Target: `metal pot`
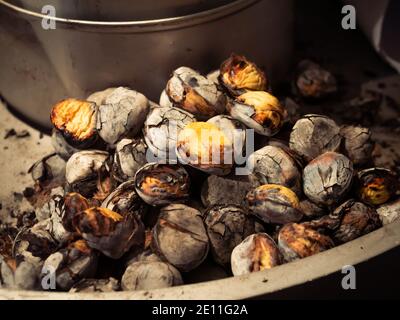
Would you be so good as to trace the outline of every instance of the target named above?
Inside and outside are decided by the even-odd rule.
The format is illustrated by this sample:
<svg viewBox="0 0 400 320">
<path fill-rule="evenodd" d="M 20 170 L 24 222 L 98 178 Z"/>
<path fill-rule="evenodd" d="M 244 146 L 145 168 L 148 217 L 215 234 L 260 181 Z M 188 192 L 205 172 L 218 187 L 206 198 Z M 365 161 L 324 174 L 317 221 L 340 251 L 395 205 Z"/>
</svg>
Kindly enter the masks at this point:
<svg viewBox="0 0 400 320">
<path fill-rule="evenodd" d="M 267 71 L 272 81 L 276 83 L 289 67 L 293 42 L 292 38 L 293 4 L 292 0 L 275 1 L 271 0 L 239 0 L 213 9 L 179 17 L 140 21 L 105 22 L 57 18 L 52 18 L 56 23 L 56 29 L 46 30 L 42 28 L 42 19 L 47 16 L 12 5 L 6 1 L 0 0 L 0 40 L 3 45 L 0 54 L 0 66 L 2 73 L 0 80 L 0 94 L 18 111 L 38 124 L 49 128 L 48 114 L 52 104 L 65 97 L 85 97 L 92 92 L 112 86 L 125 85 L 142 92 L 150 98 L 157 100 L 172 70 L 181 65 L 187 65 L 204 73 L 217 68 L 222 61 L 233 52 L 244 54 L 256 62 Z"/>
</svg>

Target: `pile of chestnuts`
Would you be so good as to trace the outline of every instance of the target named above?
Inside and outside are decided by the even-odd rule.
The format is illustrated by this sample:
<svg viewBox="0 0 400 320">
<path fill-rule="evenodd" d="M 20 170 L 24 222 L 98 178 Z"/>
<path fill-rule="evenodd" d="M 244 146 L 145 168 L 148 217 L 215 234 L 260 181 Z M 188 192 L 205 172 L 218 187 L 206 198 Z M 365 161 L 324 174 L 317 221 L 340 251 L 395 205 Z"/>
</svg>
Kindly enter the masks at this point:
<svg viewBox="0 0 400 320">
<path fill-rule="evenodd" d="M 70 98 L 59 102 L 52 107 L 50 118 L 54 128 L 52 135 L 54 153 L 36 162 L 31 169 L 35 193 L 41 195 L 42 201 L 36 201 L 36 217 L 18 227 L 0 227 L 0 283 L 3 288 L 81 292 L 155 289 L 181 285 L 207 263 L 223 270 L 223 274 L 236 276 L 273 268 L 281 264 L 308 257 L 355 239 L 397 219 L 400 215 L 399 178 L 389 169 L 373 167 L 372 155 L 374 146 L 369 129 L 352 125 L 339 125 L 327 116 L 315 114 L 299 114 L 294 116 L 287 99 L 278 99 L 271 90 L 271 83 L 264 72 L 244 56 L 232 54 L 217 71 L 205 76 L 188 67 L 180 67 L 172 72 L 158 104 L 148 100 L 143 94 L 126 87 L 110 88 L 90 95 L 86 100 Z M 334 95 L 337 90 L 335 76 L 312 61 L 301 62 L 293 81 L 293 98 L 297 101 L 316 101 Z"/>
</svg>

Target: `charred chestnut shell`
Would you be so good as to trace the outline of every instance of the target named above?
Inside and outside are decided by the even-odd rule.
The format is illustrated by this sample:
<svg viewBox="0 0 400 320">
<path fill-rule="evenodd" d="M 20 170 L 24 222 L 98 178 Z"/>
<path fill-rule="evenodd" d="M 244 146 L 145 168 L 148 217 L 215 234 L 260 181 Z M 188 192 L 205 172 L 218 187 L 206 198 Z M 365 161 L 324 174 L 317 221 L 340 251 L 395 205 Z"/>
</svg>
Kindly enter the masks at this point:
<svg viewBox="0 0 400 320">
<path fill-rule="evenodd" d="M 225 109 L 226 99 L 222 92 L 219 91 L 215 83 L 214 83 L 194 70 L 187 67 L 180 67 L 174 71 L 172 77 L 168 82 L 165 91 L 171 101 L 173 102 L 174 106 L 179 107 L 189 112 L 199 119 L 202 120 L 208 119 L 218 114 L 223 113 Z"/>
<path fill-rule="evenodd" d="M 225 267 L 229 266 L 232 250 L 243 240 L 248 236 L 256 232 L 255 221 L 242 207 L 233 205 L 218 205 L 210 208 L 206 211 L 204 220 L 210 241 L 210 247 L 214 260 L 219 264 Z"/>
<path fill-rule="evenodd" d="M 390 200 L 396 193 L 399 187 L 399 184 L 396 175 L 391 171 L 387 169 L 381 168 L 371 168 L 358 172 L 357 177 L 357 181 L 356 185 L 358 196 L 362 202 L 372 205 L 380 205 Z"/>
<path fill-rule="evenodd" d="M 302 224 L 291 223 L 293 224 L 288 224 L 282 227 L 278 235 L 278 245 L 281 252 L 287 262 L 307 257 L 316 254 L 334 247 L 334 243 L 330 237 L 322 234 L 315 230 Z"/>
<path fill-rule="evenodd" d="M 137 171 L 134 180 L 137 193 L 145 202 L 153 206 L 159 206 L 176 202 L 184 201 L 188 198 L 190 189 L 190 178 L 186 170 L 182 166 L 174 165 L 151 163 L 147 164 Z"/>
<path fill-rule="evenodd" d="M 74 147 L 83 148 L 91 146 L 97 140 L 97 118 L 98 108 L 95 103 L 87 101 L 69 98 L 71 99 L 63 100 L 54 105 L 51 111 L 50 119 L 55 128 L 61 132 L 68 143 Z"/>
<path fill-rule="evenodd" d="M 265 74 L 252 62 L 248 60 L 242 55 L 233 54 L 221 64 L 220 69 L 219 81 L 228 91 L 232 96 L 238 96 L 248 90 L 257 91 L 265 91 L 267 88 L 267 80 Z"/>
<path fill-rule="evenodd" d="M 296 195 L 293 191 L 281 185 L 267 184 L 256 188 L 248 193 L 246 197 L 250 211 L 254 215 L 262 220 L 266 223 L 283 224 L 291 222 L 296 222 L 300 221 L 303 215 L 300 209 L 298 197 Z"/>
<path fill-rule="evenodd" d="M 218 175 L 225 175 L 229 173 L 233 166 L 233 142 L 216 125 L 206 122 L 194 122 L 189 124 L 179 133 L 176 148 L 177 154 L 181 162 L 208 173 Z"/>
<path fill-rule="evenodd" d="M 282 126 L 286 117 L 286 111 L 278 99 L 269 93 L 264 91 L 248 91 L 239 96 L 234 100 L 230 100 L 227 105 L 227 109 L 232 117 L 240 121 L 250 128 L 254 129 L 258 134 L 266 136 L 271 136 L 276 134 Z"/>
<path fill-rule="evenodd" d="M 257 233 L 247 237 L 237 246 L 234 249 L 231 256 L 231 262 L 232 272 L 234 276 L 237 276 L 269 269 L 281 264 L 282 260 L 281 254 L 274 240 L 266 233 Z"/>
<path fill-rule="evenodd" d="M 119 258 L 133 246 L 141 247 L 144 243 L 144 225 L 136 214 L 132 213 L 121 215 L 107 208 L 93 207 L 77 214 L 73 219 L 72 223 L 77 232 L 87 241 L 89 247 L 98 250 L 108 257 L 115 259 Z"/>
</svg>

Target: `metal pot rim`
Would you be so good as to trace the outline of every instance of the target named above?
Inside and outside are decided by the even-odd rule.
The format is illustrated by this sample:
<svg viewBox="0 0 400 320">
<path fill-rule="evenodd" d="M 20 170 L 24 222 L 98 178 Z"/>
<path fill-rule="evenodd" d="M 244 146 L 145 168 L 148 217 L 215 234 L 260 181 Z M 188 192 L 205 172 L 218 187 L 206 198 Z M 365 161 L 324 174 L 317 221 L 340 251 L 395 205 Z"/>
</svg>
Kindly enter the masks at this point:
<svg viewBox="0 0 400 320">
<path fill-rule="evenodd" d="M 7 8 L 17 14 L 30 16 L 30 18 L 44 19 L 48 21 L 51 20 L 67 25 L 85 27 L 136 27 L 141 32 L 151 31 L 156 29 L 161 30 L 170 29 L 178 27 L 183 27 L 195 25 L 221 18 L 228 15 L 233 14 L 248 7 L 262 0 L 237 0 L 231 3 L 219 7 L 204 11 L 182 16 L 158 19 L 129 21 L 99 21 L 87 20 L 71 19 L 51 16 L 25 9 L 10 3 L 4 0 L 0 0 L 0 5 Z"/>
</svg>

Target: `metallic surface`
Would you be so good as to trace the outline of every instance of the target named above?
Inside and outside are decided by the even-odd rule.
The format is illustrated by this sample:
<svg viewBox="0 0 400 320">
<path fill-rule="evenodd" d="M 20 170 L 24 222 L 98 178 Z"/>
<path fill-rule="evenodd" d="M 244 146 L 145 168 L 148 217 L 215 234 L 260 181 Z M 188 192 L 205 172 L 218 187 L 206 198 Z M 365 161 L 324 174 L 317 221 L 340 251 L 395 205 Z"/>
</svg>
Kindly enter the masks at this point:
<svg viewBox="0 0 400 320">
<path fill-rule="evenodd" d="M 44 30 L 41 24 L 43 15 L 13 6 L 4 1 L 0 0 L 0 41 L 3 45 L 0 54 L 0 66 L 2 73 L 0 80 L 0 92 L 7 102 L 20 112 L 38 124 L 49 127 L 48 114 L 52 104 L 65 97 L 83 98 L 92 92 L 112 86 L 125 85 L 142 92 L 151 99 L 157 100 L 172 70 L 181 65 L 188 65 L 204 73 L 216 68 L 231 52 L 237 52 L 245 55 L 259 64 L 275 83 L 288 70 L 292 47 L 292 23 L 293 19 L 292 0 L 275 1 L 269 0 L 239 0 L 211 10 L 180 17 L 141 21 L 109 22 L 89 21 L 55 18 L 56 30 Z"/>
</svg>

